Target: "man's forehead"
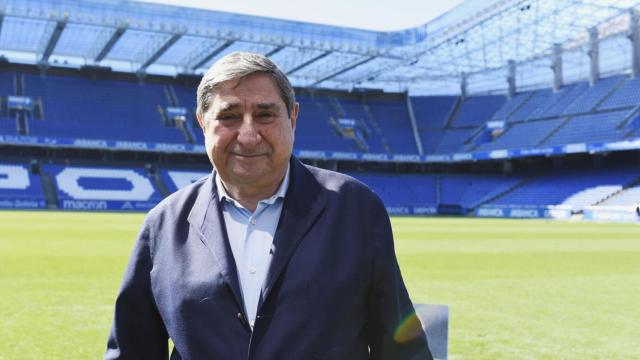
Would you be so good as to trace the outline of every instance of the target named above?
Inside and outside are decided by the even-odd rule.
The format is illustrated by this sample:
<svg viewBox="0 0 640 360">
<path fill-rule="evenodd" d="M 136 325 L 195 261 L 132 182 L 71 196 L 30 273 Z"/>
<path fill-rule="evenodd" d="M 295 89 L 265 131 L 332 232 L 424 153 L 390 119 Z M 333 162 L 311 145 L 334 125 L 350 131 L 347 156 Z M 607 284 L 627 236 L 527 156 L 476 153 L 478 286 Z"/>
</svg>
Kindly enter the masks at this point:
<svg viewBox="0 0 640 360">
<path fill-rule="evenodd" d="M 220 83 L 214 91 L 216 94 L 241 93 L 249 93 L 253 92 L 270 93 L 277 95 L 279 92 L 277 85 L 274 79 L 267 74 L 261 73 L 254 73 L 238 79 L 230 80 Z"/>
<path fill-rule="evenodd" d="M 238 101 L 219 99 L 219 101 L 214 101 L 214 108 L 221 111 L 226 110 L 230 110 L 239 109 L 245 106 L 257 109 L 278 109 L 284 105 L 276 102 L 253 102 L 247 103 L 246 101 L 238 100 Z"/>
<path fill-rule="evenodd" d="M 270 77 L 264 75 L 267 79 L 258 79 L 244 78 L 239 81 L 237 80 L 224 83 L 217 89 L 213 93 L 212 105 L 216 108 L 226 108 L 242 106 L 257 107 L 264 107 L 269 104 L 272 107 L 281 107 L 285 105 L 277 88 Z"/>
</svg>

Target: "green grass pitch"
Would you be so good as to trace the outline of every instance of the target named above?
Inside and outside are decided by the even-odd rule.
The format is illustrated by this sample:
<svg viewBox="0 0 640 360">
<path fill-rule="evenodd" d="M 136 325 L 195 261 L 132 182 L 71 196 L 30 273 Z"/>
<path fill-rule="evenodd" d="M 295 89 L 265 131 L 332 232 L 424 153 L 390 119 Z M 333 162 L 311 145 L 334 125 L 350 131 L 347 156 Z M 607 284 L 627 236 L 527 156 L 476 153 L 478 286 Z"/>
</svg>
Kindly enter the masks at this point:
<svg viewBox="0 0 640 360">
<path fill-rule="evenodd" d="M 396 249 L 406 283 L 414 302 L 450 305 L 450 359 L 640 359 L 640 225 L 552 222 L 537 220 L 511 220 L 436 218 L 393 218 Z M 77 213 L 69 212 L 23 212 L 1 211 L 0 219 L 0 359 L 97 359 L 103 354 L 112 315 L 114 298 L 134 239 L 143 218 L 142 214 Z"/>
</svg>

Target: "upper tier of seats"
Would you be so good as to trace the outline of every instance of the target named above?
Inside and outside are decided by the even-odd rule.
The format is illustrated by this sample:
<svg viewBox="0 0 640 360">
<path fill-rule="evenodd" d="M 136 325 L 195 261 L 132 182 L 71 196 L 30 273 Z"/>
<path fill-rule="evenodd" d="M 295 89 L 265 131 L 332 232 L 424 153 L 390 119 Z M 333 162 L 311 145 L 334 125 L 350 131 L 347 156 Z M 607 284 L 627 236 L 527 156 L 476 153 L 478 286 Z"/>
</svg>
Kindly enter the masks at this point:
<svg viewBox="0 0 640 360">
<path fill-rule="evenodd" d="M 600 80 L 592 86 L 586 83 L 568 85 L 555 92 L 549 89 L 536 90 L 519 93 L 509 99 L 503 95 L 471 96 L 465 99 L 454 96 L 416 96 L 408 100 L 399 94 L 374 96 L 342 93 L 299 95 L 297 99 L 301 105 L 294 147 L 301 150 L 410 154 L 418 153 L 410 113 L 414 114 L 418 134 L 425 154 L 438 154 L 562 145 L 572 143 L 614 141 L 638 137 L 640 132 L 636 119 L 640 114 L 640 80 L 617 76 Z M 85 77 L 23 74 L 6 71 L 0 73 L 0 97 L 21 94 L 32 97 L 40 106 L 42 116 L 31 115 L 27 122 L 28 135 L 73 138 L 175 143 L 204 143 L 203 135 L 195 118 L 196 88 L 177 84 L 163 84 L 114 80 L 91 80 Z M 15 113 L 5 108 L 0 113 L 0 134 L 17 135 L 18 123 Z M 162 117 L 167 106 L 185 107 L 187 114 L 185 130 Z M 499 132 L 486 130 L 488 121 L 502 121 L 505 127 Z M 355 121 L 355 129 L 341 129 L 338 122 L 344 118 Z"/>
<path fill-rule="evenodd" d="M 142 84 L 123 81 L 93 81 L 89 79 L 70 77 L 24 75 L 25 95 L 41 99 L 43 107 L 43 119 L 32 119 L 29 123 L 30 135 L 78 138 L 91 138 L 117 140 L 182 143 L 186 141 L 184 136 L 177 128 L 165 126 L 158 109 L 169 105 L 162 85 L 152 84 Z"/>
</svg>

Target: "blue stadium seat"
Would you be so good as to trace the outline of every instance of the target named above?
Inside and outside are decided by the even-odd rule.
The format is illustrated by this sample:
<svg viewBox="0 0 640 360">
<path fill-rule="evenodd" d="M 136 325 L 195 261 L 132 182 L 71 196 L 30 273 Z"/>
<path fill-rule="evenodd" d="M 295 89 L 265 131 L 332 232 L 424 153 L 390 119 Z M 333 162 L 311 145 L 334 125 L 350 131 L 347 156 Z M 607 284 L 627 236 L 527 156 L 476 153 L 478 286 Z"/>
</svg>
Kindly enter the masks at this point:
<svg viewBox="0 0 640 360">
<path fill-rule="evenodd" d="M 402 206 L 425 205 L 436 205 L 437 201 L 436 194 L 436 175 L 402 174 L 366 173 L 362 172 L 358 173 L 352 172 L 348 174 L 368 185 L 372 190 L 378 194 L 387 207 Z"/>
<path fill-rule="evenodd" d="M 421 130 L 420 134 L 423 150 L 427 154 L 433 154 L 437 152 L 438 145 L 439 145 L 446 130 Z"/>
<path fill-rule="evenodd" d="M 447 121 L 447 117 L 451 112 L 457 98 L 456 96 L 411 96 L 411 102 L 417 125 L 420 130 L 429 129 L 440 129 L 445 127 Z"/>
<path fill-rule="evenodd" d="M 435 152 L 441 154 L 445 154 L 459 152 L 463 151 L 464 142 L 469 139 L 473 135 L 476 130 L 474 129 L 449 129 L 444 132 Z"/>
<path fill-rule="evenodd" d="M 636 106 L 640 106 L 640 77 L 633 79 L 626 79 L 622 85 L 603 103 L 597 108 L 602 109 L 609 109 L 625 107 Z"/>
<path fill-rule="evenodd" d="M 0 116 L 0 134 L 11 135 L 15 135 L 17 134 L 17 130 L 16 119 L 11 117 L 6 117 Z"/>
<path fill-rule="evenodd" d="M 509 121 L 525 120 L 533 113 L 535 113 L 541 107 L 548 103 L 553 96 L 553 92 L 549 89 L 543 89 L 534 91 L 527 101 L 523 103 L 520 107 L 508 116 Z"/>
<path fill-rule="evenodd" d="M 493 115 L 492 120 L 504 120 L 508 119 L 510 115 L 532 96 L 533 92 L 526 92 L 522 93 L 518 93 L 511 98 L 506 101 Z"/>
<path fill-rule="evenodd" d="M 538 146 L 544 138 L 550 134 L 555 129 L 562 124 L 565 119 L 552 119 L 548 120 L 544 120 L 525 122 L 512 123 L 503 134 L 499 136 L 493 141 L 479 145 L 475 150 L 480 151 L 486 151 L 500 149 L 527 148 L 533 148 Z"/>
<path fill-rule="evenodd" d="M 539 107 L 538 111 L 532 113 L 527 119 L 557 117 L 576 99 L 589 89 L 589 83 L 582 82 L 577 84 L 565 86 L 552 96 L 546 103 Z"/>
<path fill-rule="evenodd" d="M 617 88 L 624 78 L 619 76 L 602 79 L 597 82 L 585 91 L 570 104 L 562 113 L 564 115 L 584 113 L 590 112 L 594 109 Z"/>
<path fill-rule="evenodd" d="M 331 123 L 330 119 L 336 120 L 341 116 L 336 112 L 334 112 L 328 98 L 318 97 L 313 98 L 305 96 L 298 96 L 297 99 L 301 107 L 296 129 L 296 140 L 294 145 L 295 149 L 306 150 L 339 151 L 348 152 L 363 152 L 353 139 L 343 138 Z M 358 120 L 362 120 L 361 115 L 352 113 L 343 115 L 346 117 Z"/>
<path fill-rule="evenodd" d="M 159 106 L 164 107 L 168 105 L 162 85 L 152 84 L 141 84 L 122 81 L 93 81 L 81 78 L 53 76 L 42 77 L 31 75 L 25 75 L 26 94 L 35 98 L 40 97 L 43 103 L 44 120 L 30 120 L 30 134 L 42 136 L 152 142 L 185 143 L 186 139 L 179 129 L 164 126 L 158 110 Z"/>
<path fill-rule="evenodd" d="M 5 97 L 9 95 L 19 95 L 15 91 L 14 79 L 15 79 L 15 72 L 8 72 L 0 71 L 0 96 Z"/>
<path fill-rule="evenodd" d="M 588 189 L 597 187 L 608 186 L 610 191 L 605 193 L 597 192 L 601 198 L 590 198 L 594 203 L 615 192 L 615 186 L 620 187 L 640 177 L 640 171 L 633 168 L 619 168 L 613 169 L 564 170 L 531 179 L 522 186 L 491 202 L 492 205 L 529 205 L 536 206 L 559 205 L 572 196 Z M 580 205 L 585 206 L 584 202 Z"/>
<path fill-rule="evenodd" d="M 417 154 L 418 152 L 411 126 L 406 102 L 401 100 L 393 100 L 379 99 L 381 100 L 368 101 L 368 105 L 373 117 L 380 128 L 392 153 L 409 154 Z"/>
<path fill-rule="evenodd" d="M 573 143 L 582 143 L 597 142 L 622 139 L 629 129 L 619 129 L 630 114 L 629 110 L 625 111 L 617 111 L 576 116 L 572 118 L 567 122 L 556 132 L 551 137 L 544 141 L 544 145 L 552 146 Z"/>
<path fill-rule="evenodd" d="M 28 167 L 22 164 L 0 163 L 0 208 L 13 209 L 38 209 L 47 208 L 42 185 L 40 175 L 31 173 Z"/>
<path fill-rule="evenodd" d="M 148 177 L 142 169 L 127 167 L 85 166 L 70 166 L 51 164 L 43 165 L 43 170 L 53 176 L 60 209 L 85 210 L 148 210 L 162 200 L 162 196 L 153 183 L 152 179 Z"/>
<path fill-rule="evenodd" d="M 452 122 L 452 127 L 477 126 L 485 124 L 493 115 L 497 110 L 503 106 L 506 101 L 505 96 L 500 95 L 498 96 L 484 96 L 468 97 L 463 101 L 455 119 Z"/>
<path fill-rule="evenodd" d="M 514 187 L 524 179 L 520 176 L 483 175 L 463 174 L 448 174 L 439 176 L 440 181 L 439 185 L 440 203 L 452 205 L 459 205 L 464 209 L 470 210 L 483 203 L 509 190 Z"/>
<path fill-rule="evenodd" d="M 163 182 L 170 192 L 174 192 L 181 188 L 186 186 L 203 177 L 207 175 L 212 171 L 208 170 L 193 170 L 163 169 L 160 171 Z"/>
</svg>

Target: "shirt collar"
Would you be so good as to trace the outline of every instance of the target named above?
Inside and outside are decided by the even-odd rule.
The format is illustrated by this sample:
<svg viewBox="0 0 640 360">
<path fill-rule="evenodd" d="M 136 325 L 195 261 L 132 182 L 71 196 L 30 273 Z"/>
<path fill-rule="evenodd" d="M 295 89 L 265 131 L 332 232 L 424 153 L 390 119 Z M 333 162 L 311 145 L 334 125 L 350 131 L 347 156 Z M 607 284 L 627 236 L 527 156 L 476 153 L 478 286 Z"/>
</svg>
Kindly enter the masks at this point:
<svg viewBox="0 0 640 360">
<path fill-rule="evenodd" d="M 290 164 L 288 163 L 286 172 L 284 178 L 275 194 L 270 197 L 266 199 L 260 200 L 259 203 L 265 203 L 269 205 L 273 204 L 277 199 L 286 197 L 285 196 L 288 188 L 290 175 Z M 221 181 L 220 176 L 216 173 L 215 179 L 217 190 L 219 197 L 220 201 L 224 201 L 224 200 L 232 202 L 236 207 L 242 207 L 233 197 L 228 194 Z"/>
</svg>

